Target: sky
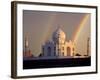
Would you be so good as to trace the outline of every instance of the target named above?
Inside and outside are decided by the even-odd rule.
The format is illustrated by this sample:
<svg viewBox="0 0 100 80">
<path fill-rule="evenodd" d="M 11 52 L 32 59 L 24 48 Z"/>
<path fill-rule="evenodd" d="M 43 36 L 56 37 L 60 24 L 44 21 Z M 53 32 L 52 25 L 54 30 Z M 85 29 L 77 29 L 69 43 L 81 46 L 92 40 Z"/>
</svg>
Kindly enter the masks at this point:
<svg viewBox="0 0 100 80">
<path fill-rule="evenodd" d="M 90 21 L 91 19 L 91 14 L 87 13 L 79 13 L 71 12 L 73 13 L 69 12 L 60 12 L 44 11 L 39 11 L 27 10 L 23 10 L 23 42 L 25 41 L 25 37 L 27 36 L 29 43 L 29 47 L 31 51 L 34 56 L 38 56 L 41 52 L 41 46 L 46 42 L 44 41 L 51 40 L 52 40 L 52 35 L 55 30 L 59 27 L 65 32 L 66 36 L 66 41 L 72 40 L 75 44 L 75 49 L 76 53 L 78 53 L 82 55 L 88 54 L 87 53 L 87 40 L 89 36 L 90 38 L 91 25 Z"/>
</svg>

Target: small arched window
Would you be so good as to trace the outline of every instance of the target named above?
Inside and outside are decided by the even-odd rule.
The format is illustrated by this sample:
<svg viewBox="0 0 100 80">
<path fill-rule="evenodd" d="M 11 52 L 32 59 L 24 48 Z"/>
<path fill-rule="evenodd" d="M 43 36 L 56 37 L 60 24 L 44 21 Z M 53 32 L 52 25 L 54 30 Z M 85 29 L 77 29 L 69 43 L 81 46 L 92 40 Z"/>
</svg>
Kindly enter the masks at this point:
<svg viewBox="0 0 100 80">
<path fill-rule="evenodd" d="M 64 47 L 62 47 L 62 50 L 64 50 Z"/>
<path fill-rule="evenodd" d="M 49 56 L 51 56 L 51 47 L 48 47 L 47 50 L 48 53 L 46 54 Z"/>
<path fill-rule="evenodd" d="M 71 54 L 71 48 L 69 47 L 67 47 L 67 56 L 70 56 Z"/>
<path fill-rule="evenodd" d="M 62 56 L 64 56 L 64 52 L 62 52 Z"/>
</svg>

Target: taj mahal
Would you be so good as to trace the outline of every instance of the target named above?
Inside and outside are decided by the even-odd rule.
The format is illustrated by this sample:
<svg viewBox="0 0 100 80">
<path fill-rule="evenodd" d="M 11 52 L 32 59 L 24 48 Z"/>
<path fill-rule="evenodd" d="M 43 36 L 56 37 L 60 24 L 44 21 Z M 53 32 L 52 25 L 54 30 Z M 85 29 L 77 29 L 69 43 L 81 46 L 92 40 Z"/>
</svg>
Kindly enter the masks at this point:
<svg viewBox="0 0 100 80">
<path fill-rule="evenodd" d="M 47 57 L 73 57 L 75 52 L 75 46 L 73 42 L 71 40 L 67 41 L 66 40 L 66 35 L 63 30 L 59 27 L 60 28 L 58 28 L 53 32 L 52 36 L 52 40 L 51 41 L 49 40 L 45 42 L 42 46 L 42 56 Z"/>
<path fill-rule="evenodd" d="M 66 35 L 63 30 L 59 27 L 60 28 L 58 28 L 53 32 L 52 36 L 52 40 L 47 40 L 41 47 L 41 54 L 39 55 L 42 55 L 38 57 L 40 58 L 56 58 L 67 57 L 71 57 L 75 56 L 75 45 L 74 44 L 71 40 L 67 41 L 66 40 Z M 27 37 L 25 40 L 25 46 L 24 57 L 33 57 L 33 56 L 30 49 L 29 48 L 29 43 Z"/>
<path fill-rule="evenodd" d="M 71 40 L 67 41 L 65 32 L 59 27 L 54 31 L 53 32 L 51 36 L 52 39 L 50 40 L 46 40 L 41 46 L 40 44 L 41 48 L 41 52 L 39 56 L 35 57 L 31 51 L 29 47 L 29 42 L 27 37 L 26 36 L 24 43 L 25 41 L 24 46 L 25 49 L 23 50 L 24 52 L 23 51 L 23 56 L 26 60 L 26 58 L 30 58 L 31 57 L 33 59 L 39 59 L 37 58 L 41 59 L 45 59 L 43 58 L 47 59 L 51 58 L 49 59 L 54 58 L 74 58 L 78 56 L 78 57 L 81 56 L 79 57 L 84 57 L 89 56 L 89 43 L 90 39 L 88 37 L 87 44 L 87 55 L 84 56 L 83 54 L 83 56 L 78 54 L 76 54 L 75 43 Z"/>
</svg>

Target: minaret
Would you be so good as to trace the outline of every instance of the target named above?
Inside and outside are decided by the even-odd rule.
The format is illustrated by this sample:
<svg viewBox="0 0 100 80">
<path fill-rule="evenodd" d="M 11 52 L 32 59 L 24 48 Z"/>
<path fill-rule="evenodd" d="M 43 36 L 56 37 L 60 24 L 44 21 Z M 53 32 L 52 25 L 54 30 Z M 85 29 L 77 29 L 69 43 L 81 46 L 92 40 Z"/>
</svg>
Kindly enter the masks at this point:
<svg viewBox="0 0 100 80">
<path fill-rule="evenodd" d="M 25 37 L 25 51 L 27 51 L 29 47 L 28 37 Z"/>
<path fill-rule="evenodd" d="M 28 57 L 32 56 L 31 52 L 29 48 L 29 44 L 28 37 L 25 37 L 25 48 L 24 57 Z"/>
<path fill-rule="evenodd" d="M 89 44 L 90 38 L 88 36 L 87 43 L 87 56 L 89 56 Z"/>
</svg>

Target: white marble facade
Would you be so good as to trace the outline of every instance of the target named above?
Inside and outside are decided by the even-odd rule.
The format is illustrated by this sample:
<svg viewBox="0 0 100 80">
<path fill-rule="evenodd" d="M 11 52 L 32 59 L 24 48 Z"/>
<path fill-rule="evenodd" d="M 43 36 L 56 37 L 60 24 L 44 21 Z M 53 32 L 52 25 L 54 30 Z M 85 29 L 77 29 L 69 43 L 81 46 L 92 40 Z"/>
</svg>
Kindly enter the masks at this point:
<svg viewBox="0 0 100 80">
<path fill-rule="evenodd" d="M 49 41 L 49 40 L 44 43 L 44 45 L 42 45 L 42 56 L 45 57 L 73 57 L 75 52 L 75 46 L 73 42 L 71 40 L 67 41 L 66 40 L 66 35 L 61 28 L 57 28 L 53 33 L 52 37 L 52 41 Z"/>
</svg>

